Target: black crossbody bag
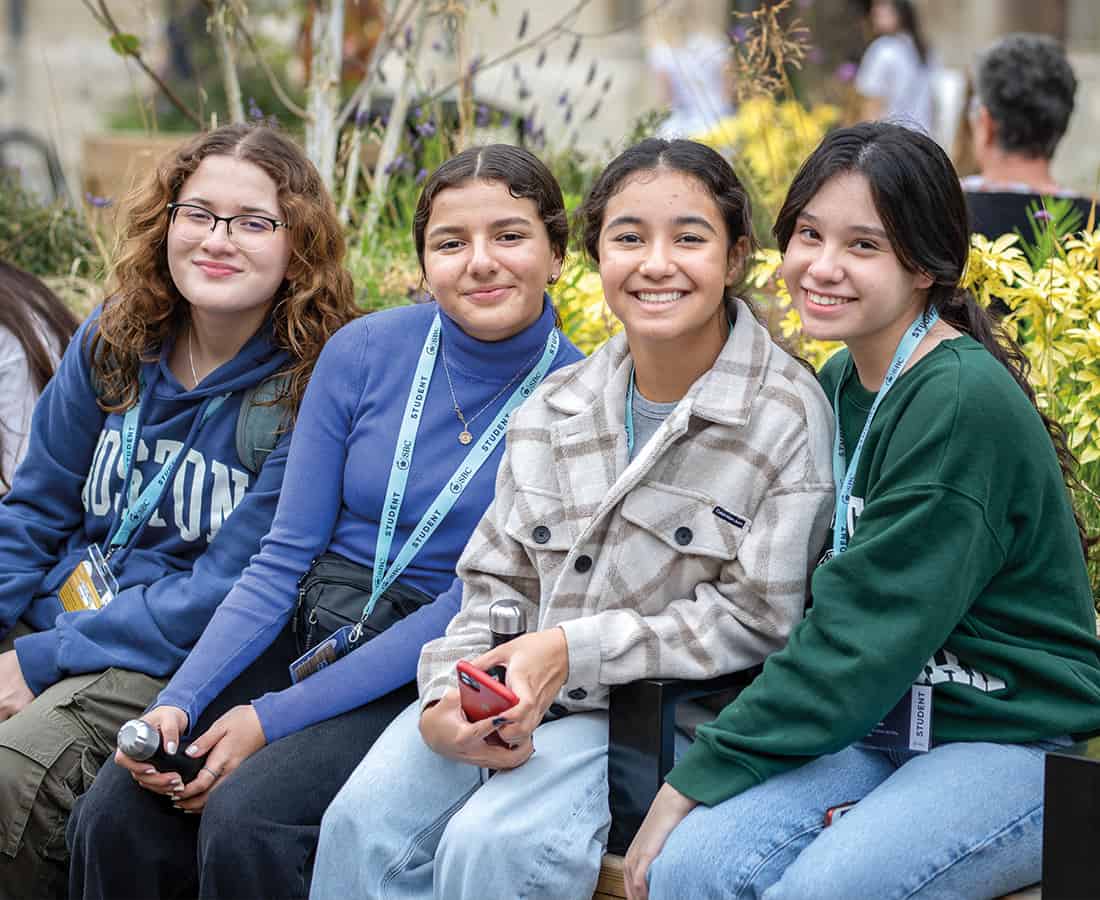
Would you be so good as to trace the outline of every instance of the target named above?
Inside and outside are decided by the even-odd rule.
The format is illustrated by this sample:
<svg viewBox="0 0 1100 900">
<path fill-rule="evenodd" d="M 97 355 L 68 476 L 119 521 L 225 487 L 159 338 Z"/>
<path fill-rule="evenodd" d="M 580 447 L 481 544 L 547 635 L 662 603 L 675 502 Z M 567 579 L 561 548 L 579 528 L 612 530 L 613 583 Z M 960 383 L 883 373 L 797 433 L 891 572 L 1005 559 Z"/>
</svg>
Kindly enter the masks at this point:
<svg viewBox="0 0 1100 900">
<path fill-rule="evenodd" d="M 340 628 L 361 622 L 364 607 L 371 596 L 373 569 L 331 552 L 327 552 L 313 562 L 309 570 L 299 581 L 297 605 L 292 625 L 299 654 L 305 653 Z M 362 622 L 362 635 L 356 643 L 366 642 L 435 598 L 407 586 L 398 581 L 391 585 L 378 599 L 368 619 Z"/>
</svg>

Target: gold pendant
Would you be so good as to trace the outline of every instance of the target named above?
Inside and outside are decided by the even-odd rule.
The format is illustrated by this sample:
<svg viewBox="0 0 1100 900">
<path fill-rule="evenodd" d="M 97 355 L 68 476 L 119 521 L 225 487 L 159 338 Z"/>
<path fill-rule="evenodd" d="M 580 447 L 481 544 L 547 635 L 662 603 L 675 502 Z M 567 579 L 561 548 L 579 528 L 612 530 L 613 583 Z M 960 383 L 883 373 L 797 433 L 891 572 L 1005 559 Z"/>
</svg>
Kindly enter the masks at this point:
<svg viewBox="0 0 1100 900">
<path fill-rule="evenodd" d="M 463 445 L 467 445 L 471 443 L 473 439 L 473 435 L 467 430 L 465 429 L 459 434 L 458 438 L 459 442 Z"/>
</svg>

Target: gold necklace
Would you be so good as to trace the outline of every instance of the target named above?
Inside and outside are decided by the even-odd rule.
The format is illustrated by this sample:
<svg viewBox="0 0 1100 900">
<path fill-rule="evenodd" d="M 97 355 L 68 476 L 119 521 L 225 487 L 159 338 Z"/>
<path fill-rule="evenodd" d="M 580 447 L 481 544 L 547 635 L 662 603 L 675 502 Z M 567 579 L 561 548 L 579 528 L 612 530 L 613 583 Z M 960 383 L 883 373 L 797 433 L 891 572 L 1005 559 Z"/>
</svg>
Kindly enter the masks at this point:
<svg viewBox="0 0 1100 900">
<path fill-rule="evenodd" d="M 453 409 L 463 428 L 458 436 L 459 443 L 463 445 L 469 445 L 474 439 L 469 427 L 476 419 L 500 398 L 503 394 L 532 364 L 542 351 L 540 350 L 527 360 L 505 385 L 472 417 L 467 419 L 463 413 L 457 399 L 446 355 L 445 343 L 441 334 L 440 348 L 446 377 L 453 404 Z"/>
</svg>

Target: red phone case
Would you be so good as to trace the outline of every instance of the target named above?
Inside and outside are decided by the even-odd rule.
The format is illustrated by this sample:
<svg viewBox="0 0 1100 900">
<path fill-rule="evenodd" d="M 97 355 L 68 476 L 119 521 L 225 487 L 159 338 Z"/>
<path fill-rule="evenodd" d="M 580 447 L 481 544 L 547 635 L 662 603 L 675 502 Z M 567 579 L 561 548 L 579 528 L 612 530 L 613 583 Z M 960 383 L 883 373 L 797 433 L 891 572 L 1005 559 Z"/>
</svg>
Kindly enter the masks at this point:
<svg viewBox="0 0 1100 900">
<path fill-rule="evenodd" d="M 461 705 L 464 713 L 469 721 L 474 722 L 499 715 L 519 702 L 519 698 L 506 686 L 464 660 L 457 662 L 457 668 Z"/>
</svg>

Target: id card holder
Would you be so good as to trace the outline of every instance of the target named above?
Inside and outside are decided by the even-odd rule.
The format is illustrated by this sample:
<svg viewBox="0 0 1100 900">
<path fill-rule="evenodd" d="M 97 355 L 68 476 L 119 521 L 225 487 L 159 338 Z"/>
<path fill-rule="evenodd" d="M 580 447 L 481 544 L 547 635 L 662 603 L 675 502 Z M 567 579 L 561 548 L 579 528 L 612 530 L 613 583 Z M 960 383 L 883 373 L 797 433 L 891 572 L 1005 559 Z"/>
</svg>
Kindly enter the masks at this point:
<svg viewBox="0 0 1100 900">
<path fill-rule="evenodd" d="M 100 549 L 96 544 L 91 544 L 87 549 L 86 556 L 77 566 L 58 591 L 59 600 L 66 611 L 73 612 L 89 610 L 97 610 L 107 605 L 118 592 L 118 583 Z"/>
<path fill-rule="evenodd" d="M 355 641 L 351 635 L 357 626 L 347 625 L 342 627 L 291 663 L 288 668 L 292 683 L 296 684 L 335 662 L 355 649 Z"/>
<path fill-rule="evenodd" d="M 932 718 L 932 689 L 930 685 L 914 684 L 893 709 L 856 745 L 866 749 L 926 752 L 931 748 Z"/>
</svg>

